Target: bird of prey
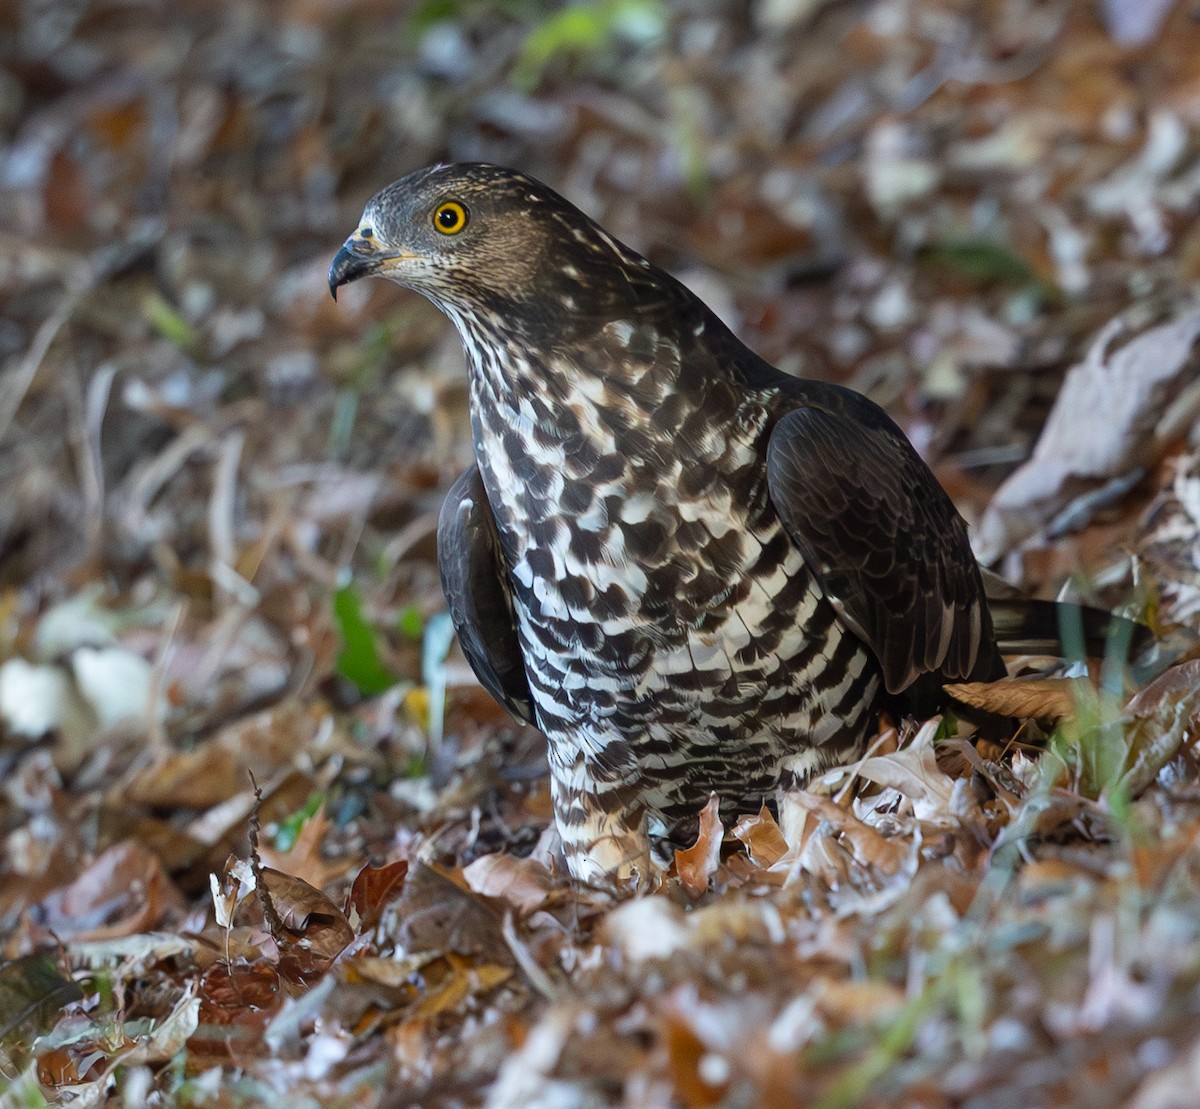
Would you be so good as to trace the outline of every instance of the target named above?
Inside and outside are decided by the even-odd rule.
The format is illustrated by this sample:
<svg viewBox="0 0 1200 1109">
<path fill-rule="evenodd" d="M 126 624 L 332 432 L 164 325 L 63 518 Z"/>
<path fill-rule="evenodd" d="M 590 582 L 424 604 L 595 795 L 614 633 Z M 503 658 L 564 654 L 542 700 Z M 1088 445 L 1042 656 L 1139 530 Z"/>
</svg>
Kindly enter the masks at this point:
<svg viewBox="0 0 1200 1109">
<path fill-rule="evenodd" d="M 482 684 L 515 715 L 547 736 L 555 817 L 569 871 L 584 880 L 641 873 L 695 833 L 697 815 L 715 791 L 726 815 L 752 810 L 860 749 L 880 699 L 951 681 L 991 680 L 1005 673 L 984 585 L 960 514 L 900 429 L 875 403 L 850 389 L 786 375 L 749 350 L 693 292 L 626 246 L 547 186 L 519 172 L 487 164 L 451 164 L 414 172 L 375 194 L 329 269 L 329 289 L 374 274 L 425 295 L 455 324 L 467 355 L 475 463 L 449 490 L 438 525 L 439 567 L 462 649 Z"/>
</svg>

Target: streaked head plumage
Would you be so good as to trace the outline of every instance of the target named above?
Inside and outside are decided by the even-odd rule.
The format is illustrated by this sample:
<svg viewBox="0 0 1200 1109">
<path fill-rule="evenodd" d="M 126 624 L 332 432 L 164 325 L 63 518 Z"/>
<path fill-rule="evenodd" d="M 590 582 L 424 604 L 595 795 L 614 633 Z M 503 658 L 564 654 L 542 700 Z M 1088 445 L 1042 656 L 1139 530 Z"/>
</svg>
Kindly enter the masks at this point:
<svg viewBox="0 0 1200 1109">
<path fill-rule="evenodd" d="M 360 223 L 334 260 L 329 277 L 331 291 L 362 276 L 379 275 L 424 294 L 440 306 L 461 312 L 485 308 L 504 313 L 534 303 L 543 312 L 553 312 L 556 305 L 577 303 L 574 287 L 593 288 L 602 296 L 606 285 L 624 285 L 620 270 L 628 266 L 645 267 L 644 261 L 605 233 L 594 221 L 542 183 L 520 172 L 484 163 L 437 165 L 409 175 L 382 189 L 367 202 Z"/>
</svg>

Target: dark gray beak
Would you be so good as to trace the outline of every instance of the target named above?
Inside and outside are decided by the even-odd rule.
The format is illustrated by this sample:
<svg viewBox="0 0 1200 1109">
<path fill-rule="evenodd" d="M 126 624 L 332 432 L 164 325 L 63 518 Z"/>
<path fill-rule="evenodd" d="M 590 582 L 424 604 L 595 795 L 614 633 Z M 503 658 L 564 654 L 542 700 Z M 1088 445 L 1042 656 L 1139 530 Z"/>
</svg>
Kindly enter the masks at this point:
<svg viewBox="0 0 1200 1109">
<path fill-rule="evenodd" d="M 330 267 L 328 278 L 329 290 L 336 301 L 338 288 L 370 273 L 380 264 L 381 260 L 377 254 L 368 255 L 361 252 L 362 241 L 352 236 L 342 247 L 335 256 Z"/>
</svg>

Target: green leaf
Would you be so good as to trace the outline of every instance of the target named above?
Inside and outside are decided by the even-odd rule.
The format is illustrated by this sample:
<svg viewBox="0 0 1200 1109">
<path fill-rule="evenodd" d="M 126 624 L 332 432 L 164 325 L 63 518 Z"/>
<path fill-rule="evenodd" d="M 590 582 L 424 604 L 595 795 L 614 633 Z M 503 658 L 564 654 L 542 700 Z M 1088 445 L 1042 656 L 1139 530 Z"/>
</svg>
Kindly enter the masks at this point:
<svg viewBox="0 0 1200 1109">
<path fill-rule="evenodd" d="M 342 646 L 335 663 L 336 672 L 355 686 L 363 695 L 370 696 L 376 695 L 395 685 L 396 677 L 389 672 L 381 660 L 374 633 L 363 616 L 361 599 L 351 580 L 347 579 L 333 594 L 333 612 L 335 624 Z"/>
<path fill-rule="evenodd" d="M 192 350 L 200 344 L 197 332 L 180 313 L 159 294 L 151 293 L 144 301 L 143 310 L 148 321 L 157 334 L 182 350 Z"/>
<path fill-rule="evenodd" d="M 986 281 L 997 281 L 1018 284 L 1036 283 L 1038 278 L 1031 266 L 1018 254 L 998 243 L 984 239 L 967 238 L 944 240 L 928 247 L 922 254 L 927 260 L 968 277 Z"/>
<path fill-rule="evenodd" d="M 19 958 L 0 967 L 0 1040 L 22 1029 L 27 1042 L 32 1041 L 33 1035 L 52 1024 L 59 1009 L 68 1002 L 78 1000 L 83 996 L 79 985 L 60 973 L 56 957 L 51 953 L 39 953 Z"/>
<path fill-rule="evenodd" d="M 421 643 L 425 628 L 425 618 L 421 607 L 415 604 L 409 604 L 401 611 L 397 623 L 397 629 L 404 638 L 416 643 Z"/>
<path fill-rule="evenodd" d="M 305 824 L 319 812 L 325 801 L 325 795 L 318 791 L 311 794 L 305 805 L 283 821 L 279 826 L 274 838 L 274 845 L 277 850 L 285 853 L 291 850 Z"/>
<path fill-rule="evenodd" d="M 528 32 L 511 74 L 511 80 L 516 87 L 529 91 L 536 86 L 547 66 L 558 57 L 565 55 L 587 58 L 603 53 L 617 37 L 640 43 L 649 43 L 660 37 L 665 27 L 665 12 L 658 0 L 596 0 L 596 2 L 573 4 L 547 17 Z"/>
</svg>

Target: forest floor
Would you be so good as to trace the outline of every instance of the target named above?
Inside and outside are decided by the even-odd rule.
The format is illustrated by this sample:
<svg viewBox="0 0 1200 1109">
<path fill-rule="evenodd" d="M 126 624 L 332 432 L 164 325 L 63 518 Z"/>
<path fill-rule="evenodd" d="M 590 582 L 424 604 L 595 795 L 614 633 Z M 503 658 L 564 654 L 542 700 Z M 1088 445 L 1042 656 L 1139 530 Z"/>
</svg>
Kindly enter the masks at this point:
<svg viewBox="0 0 1200 1109">
<path fill-rule="evenodd" d="M 1067 1106 L 1191 1109 L 1200 1081 L 1200 412 L 1200 27 L 1192 5 L 1161 0 L 760 0 L 746 5 L 632 0 L 386 3 L 382 0 L 96 0 L 0 3 L 0 1105 L 652 1107 Z M 1155 657 L 1057 670 L 1065 684 L 1005 688 L 1025 722 L 1008 742 L 969 740 L 947 720 L 883 722 L 865 757 L 727 828 L 710 819 L 655 894 L 579 888 L 555 860 L 542 738 L 513 724 L 477 685 L 447 631 L 433 548 L 439 498 L 471 457 L 458 338 L 424 300 L 377 281 L 329 298 L 325 271 L 370 194 L 407 171 L 437 160 L 501 161 L 545 180 L 697 291 L 761 354 L 791 372 L 852 384 L 886 406 L 967 515 L 980 557 L 1031 594 L 1067 594 L 1148 620 L 1161 640 Z"/>
</svg>

